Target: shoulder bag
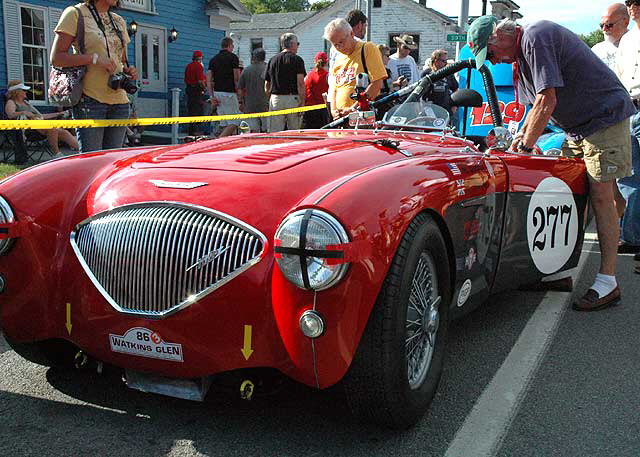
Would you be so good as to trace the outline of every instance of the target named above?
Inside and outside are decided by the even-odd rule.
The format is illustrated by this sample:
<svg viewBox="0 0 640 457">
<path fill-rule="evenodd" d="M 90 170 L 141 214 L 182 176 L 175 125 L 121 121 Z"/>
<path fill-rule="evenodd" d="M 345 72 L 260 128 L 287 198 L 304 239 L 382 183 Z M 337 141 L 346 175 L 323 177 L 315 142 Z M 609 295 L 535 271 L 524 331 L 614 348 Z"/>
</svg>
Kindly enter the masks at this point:
<svg viewBox="0 0 640 457">
<path fill-rule="evenodd" d="M 50 72 L 49 79 L 48 97 L 51 104 L 63 107 L 73 107 L 80 101 L 83 91 L 83 79 L 86 72 L 86 66 L 75 66 L 73 67 L 52 67 Z M 85 32 L 84 27 L 84 20 L 82 12 L 78 7 L 74 6 L 78 13 L 78 17 L 76 37 L 79 47 L 80 53 L 84 54 L 85 49 L 84 36 Z"/>
</svg>

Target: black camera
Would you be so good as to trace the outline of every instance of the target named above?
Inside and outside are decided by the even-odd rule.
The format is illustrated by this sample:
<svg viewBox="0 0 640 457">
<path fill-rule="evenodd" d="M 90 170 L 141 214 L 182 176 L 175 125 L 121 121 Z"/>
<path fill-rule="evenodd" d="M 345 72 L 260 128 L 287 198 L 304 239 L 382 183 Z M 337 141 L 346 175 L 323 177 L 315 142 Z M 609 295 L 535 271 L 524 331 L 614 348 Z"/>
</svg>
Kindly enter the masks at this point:
<svg viewBox="0 0 640 457">
<path fill-rule="evenodd" d="M 121 73 L 116 73 L 110 76 L 109 81 L 109 87 L 114 90 L 121 89 L 130 94 L 134 94 L 138 89 L 136 82 L 128 75 L 124 73 L 120 72 Z"/>
</svg>

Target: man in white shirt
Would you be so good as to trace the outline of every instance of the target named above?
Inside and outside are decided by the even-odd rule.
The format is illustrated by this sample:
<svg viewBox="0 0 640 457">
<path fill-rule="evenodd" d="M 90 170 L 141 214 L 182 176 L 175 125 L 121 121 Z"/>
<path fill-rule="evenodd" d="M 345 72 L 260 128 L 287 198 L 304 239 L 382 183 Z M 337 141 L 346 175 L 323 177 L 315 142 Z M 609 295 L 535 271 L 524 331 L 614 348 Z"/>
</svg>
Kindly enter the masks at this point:
<svg viewBox="0 0 640 457">
<path fill-rule="evenodd" d="M 418 81 L 420 78 L 420 74 L 418 70 L 417 65 L 413 57 L 409 55 L 411 50 L 417 49 L 417 47 L 412 36 L 407 34 L 403 34 L 394 38 L 394 40 L 397 44 L 397 52 L 391 55 L 388 63 L 388 67 L 391 73 L 391 77 L 392 81 L 397 80 L 400 76 L 404 76 L 407 83 L 408 84 Z"/>
<path fill-rule="evenodd" d="M 604 34 L 604 41 L 596 44 L 592 47 L 593 52 L 613 70 L 615 71 L 615 58 L 620 40 L 627 31 L 629 23 L 629 16 L 626 6 L 621 3 L 615 3 L 608 7 L 601 19 L 600 26 Z"/>
<path fill-rule="evenodd" d="M 640 112 L 636 112 L 631 118 L 632 152 L 632 176 L 618 180 L 618 186 L 626 201 L 626 206 L 621 226 L 621 239 L 618 249 L 618 253 L 635 253 L 635 259 L 640 261 Z M 632 29 L 621 38 L 616 56 L 615 71 L 618 76 L 628 91 L 637 109 L 640 109 L 640 0 L 626 0 L 625 5 L 633 23 Z M 636 266 L 636 272 L 640 274 L 640 268 Z"/>
</svg>

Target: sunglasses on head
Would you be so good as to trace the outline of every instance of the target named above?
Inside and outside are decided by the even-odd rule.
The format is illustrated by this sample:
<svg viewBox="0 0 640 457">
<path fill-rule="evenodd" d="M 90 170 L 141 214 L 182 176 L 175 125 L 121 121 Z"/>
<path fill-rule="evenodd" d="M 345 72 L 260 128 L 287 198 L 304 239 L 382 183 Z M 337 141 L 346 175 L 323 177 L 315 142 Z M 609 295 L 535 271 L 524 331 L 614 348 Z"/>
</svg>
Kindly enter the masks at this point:
<svg viewBox="0 0 640 457">
<path fill-rule="evenodd" d="M 640 5 L 640 0 L 626 0 L 625 3 L 626 6 L 628 7 Z"/>
</svg>

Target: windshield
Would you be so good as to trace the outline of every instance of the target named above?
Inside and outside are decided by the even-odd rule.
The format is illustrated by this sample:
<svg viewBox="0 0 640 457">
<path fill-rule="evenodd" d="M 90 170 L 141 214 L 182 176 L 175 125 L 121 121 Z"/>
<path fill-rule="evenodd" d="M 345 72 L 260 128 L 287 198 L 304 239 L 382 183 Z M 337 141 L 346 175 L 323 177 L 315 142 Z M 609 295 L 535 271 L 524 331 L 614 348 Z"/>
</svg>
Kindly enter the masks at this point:
<svg viewBox="0 0 640 457">
<path fill-rule="evenodd" d="M 421 100 L 414 102 L 406 102 L 400 105 L 392 107 L 383 117 L 382 124 L 386 126 L 399 127 L 421 128 L 432 130 L 444 130 L 447 126 L 449 122 L 449 113 L 443 108 L 430 102 Z"/>
</svg>

